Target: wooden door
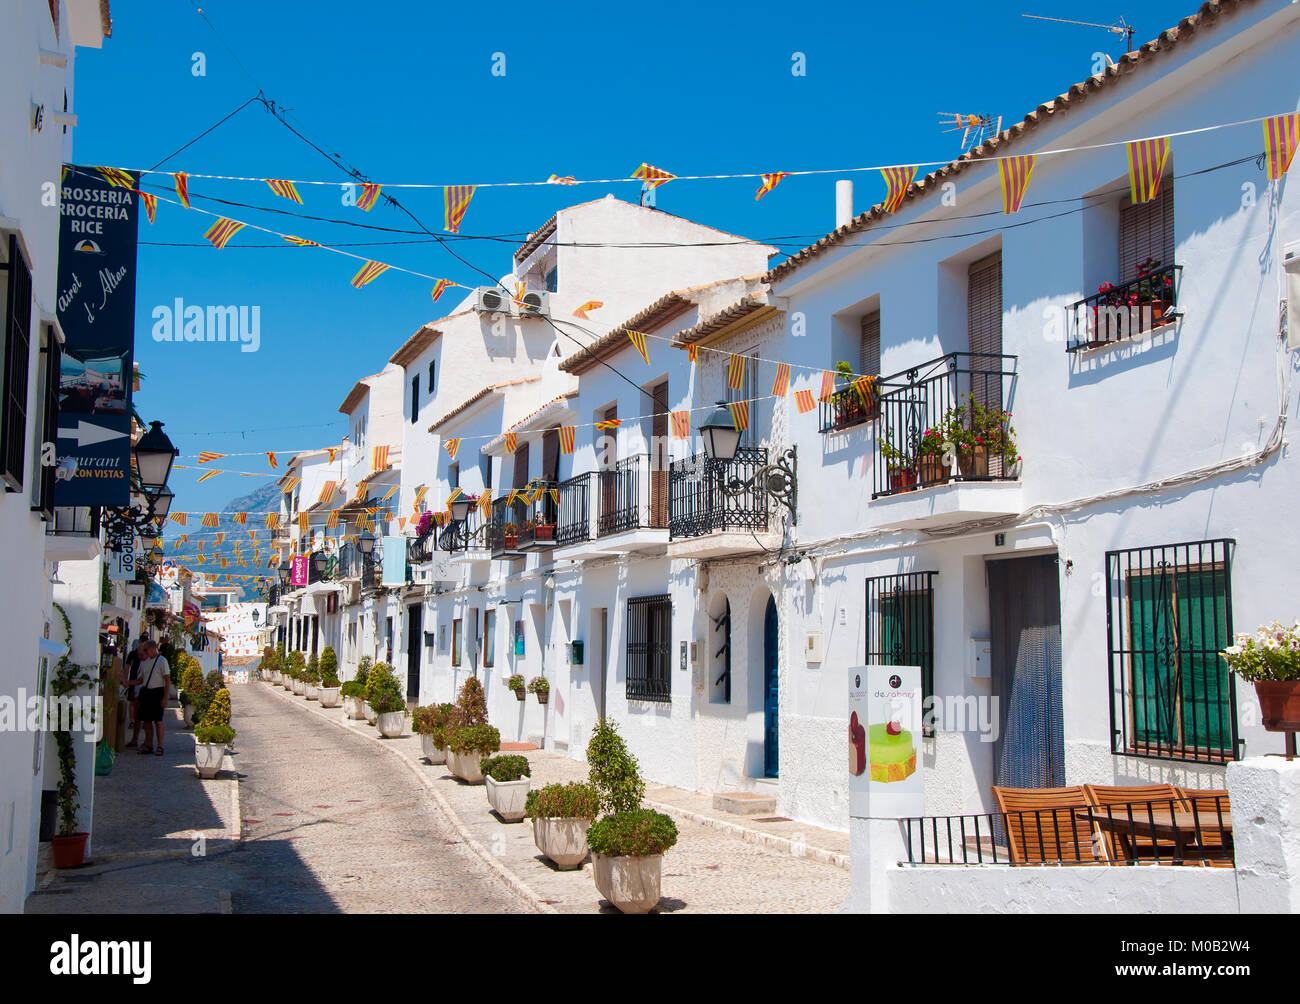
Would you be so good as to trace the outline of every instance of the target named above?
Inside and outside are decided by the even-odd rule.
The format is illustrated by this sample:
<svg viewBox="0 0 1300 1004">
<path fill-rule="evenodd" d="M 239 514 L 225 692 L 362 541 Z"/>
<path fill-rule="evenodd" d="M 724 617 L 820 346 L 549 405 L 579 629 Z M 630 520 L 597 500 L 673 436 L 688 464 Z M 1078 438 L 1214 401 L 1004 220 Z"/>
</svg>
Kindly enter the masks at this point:
<svg viewBox="0 0 1300 1004">
<path fill-rule="evenodd" d="M 668 522 L 669 488 L 668 484 L 670 456 L 668 434 L 668 382 L 664 381 L 652 389 L 653 409 L 650 458 L 650 528 L 667 528 Z"/>
</svg>

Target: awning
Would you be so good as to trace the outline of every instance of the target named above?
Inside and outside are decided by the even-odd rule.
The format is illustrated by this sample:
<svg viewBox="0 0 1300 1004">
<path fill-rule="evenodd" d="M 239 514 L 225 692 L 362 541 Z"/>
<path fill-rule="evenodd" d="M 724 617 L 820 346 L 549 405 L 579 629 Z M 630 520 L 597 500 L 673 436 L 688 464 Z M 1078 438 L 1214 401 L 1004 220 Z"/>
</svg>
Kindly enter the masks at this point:
<svg viewBox="0 0 1300 1004">
<path fill-rule="evenodd" d="M 134 611 L 116 605 L 111 603 L 101 603 L 101 618 L 106 619 L 110 617 L 126 619 L 130 619 L 133 615 Z"/>
</svg>

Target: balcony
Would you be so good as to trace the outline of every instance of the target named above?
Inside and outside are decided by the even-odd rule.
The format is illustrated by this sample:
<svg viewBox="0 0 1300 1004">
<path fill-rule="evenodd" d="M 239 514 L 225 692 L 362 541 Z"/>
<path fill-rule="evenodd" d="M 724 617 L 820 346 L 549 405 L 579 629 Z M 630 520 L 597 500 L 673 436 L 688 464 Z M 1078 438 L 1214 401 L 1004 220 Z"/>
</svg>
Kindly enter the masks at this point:
<svg viewBox="0 0 1300 1004">
<path fill-rule="evenodd" d="M 1181 315 L 1177 307 L 1177 296 L 1183 266 L 1172 265 L 1139 273 L 1138 278 L 1119 286 L 1104 285 L 1099 292 L 1074 303 L 1069 309 L 1067 352 L 1072 353 L 1131 340 L 1166 329 L 1171 332 Z"/>
<path fill-rule="evenodd" d="M 823 434 L 839 432 L 877 419 L 879 415 L 879 400 L 875 387 L 868 388 L 865 393 L 867 399 L 852 386 L 846 386 L 834 392 L 829 399 L 819 403 L 819 431 Z"/>
<path fill-rule="evenodd" d="M 99 507 L 54 507 L 53 517 L 46 525 L 45 558 L 50 561 L 87 560 L 103 553 L 100 538 L 100 521 L 101 511 Z"/>
<path fill-rule="evenodd" d="M 873 466 L 873 524 L 882 528 L 915 528 L 936 527 L 973 519 L 1013 515 L 1020 511 L 1019 461 L 1009 420 L 1016 380 L 1016 356 L 987 354 L 953 353 L 880 380 L 878 441 Z"/>
<path fill-rule="evenodd" d="M 554 482 L 543 482 L 539 481 L 532 484 L 532 492 L 540 491 L 535 500 L 526 504 L 526 518 L 520 527 L 519 542 L 520 548 L 527 551 L 537 551 L 548 550 L 557 546 L 558 499 L 558 485 Z"/>
<path fill-rule="evenodd" d="M 471 508 L 466 521 L 451 521 L 436 530 L 435 550 L 448 554 L 452 564 L 456 565 L 489 560 L 488 541 L 490 522 L 482 517 L 479 508 Z"/>
<path fill-rule="evenodd" d="M 583 543 L 593 539 L 593 525 L 591 504 L 594 473 L 586 473 L 571 478 L 561 483 L 558 488 L 558 508 L 556 532 L 557 544 L 561 547 Z"/>
<path fill-rule="evenodd" d="M 522 528 L 527 521 L 530 508 L 529 504 L 517 498 L 508 504 L 506 498 L 493 502 L 493 517 L 487 528 L 488 545 L 492 559 L 511 559 L 523 557 L 525 553 L 520 544 L 520 536 Z"/>
<path fill-rule="evenodd" d="M 756 481 L 750 488 L 734 496 L 724 492 L 722 486 L 734 481 L 743 484 L 753 479 L 767 464 L 767 448 L 741 446 L 728 464 L 711 461 L 703 453 L 671 463 L 669 475 L 669 557 L 713 558 L 780 547 L 780 532 L 769 529 L 769 499 L 764 486 Z"/>
</svg>

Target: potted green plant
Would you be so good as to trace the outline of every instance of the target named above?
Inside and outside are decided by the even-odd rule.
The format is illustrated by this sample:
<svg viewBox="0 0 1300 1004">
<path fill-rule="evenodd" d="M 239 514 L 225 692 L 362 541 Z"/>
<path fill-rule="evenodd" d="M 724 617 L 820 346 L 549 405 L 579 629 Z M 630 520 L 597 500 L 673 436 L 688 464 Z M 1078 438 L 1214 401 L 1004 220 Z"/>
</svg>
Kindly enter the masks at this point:
<svg viewBox="0 0 1300 1004">
<path fill-rule="evenodd" d="M 450 703 L 416 707 L 412 715 L 412 731 L 421 736 L 423 753 L 428 762 L 433 765 L 446 763 L 447 730 L 454 708 Z"/>
<path fill-rule="evenodd" d="M 453 775 L 471 784 L 484 784 L 484 776 L 481 769 L 482 758 L 498 752 L 500 747 L 500 733 L 495 727 L 486 724 L 456 727 L 450 735 L 448 765 Z"/>
<path fill-rule="evenodd" d="M 523 674 L 514 674 L 507 678 L 506 684 L 507 688 L 511 690 L 520 702 L 526 701 L 526 683 Z"/>
<path fill-rule="evenodd" d="M 519 822 L 524 818 L 527 798 L 529 793 L 531 771 L 527 759 L 519 755 L 499 755 L 480 760 L 480 769 L 485 779 L 488 802 L 504 822 Z"/>
<path fill-rule="evenodd" d="M 227 745 L 233 740 L 236 734 L 230 725 L 231 708 L 229 691 L 224 687 L 216 691 L 200 725 L 195 730 L 195 746 L 196 768 L 200 778 L 214 778 L 219 773 Z"/>
<path fill-rule="evenodd" d="M 185 657 L 185 664 L 182 670 L 182 686 L 180 701 L 183 714 L 184 728 L 190 728 L 193 724 L 195 710 L 206 689 L 206 684 L 201 670 L 196 661 L 189 657 Z"/>
<path fill-rule="evenodd" d="M 858 424 L 867 419 L 867 406 L 858 393 L 846 393 L 854 384 L 855 375 L 851 365 L 846 360 L 837 361 L 835 369 L 837 385 L 837 391 L 830 403 L 832 410 L 832 428 L 839 429 Z"/>
<path fill-rule="evenodd" d="M 538 676 L 529 681 L 527 689 L 537 697 L 538 703 L 544 705 L 548 703 L 549 687 L 549 682 L 544 676 Z"/>
<path fill-rule="evenodd" d="M 1260 627 L 1254 634 L 1240 633 L 1222 654 L 1230 670 L 1242 679 L 1253 684 L 1260 704 L 1262 724 L 1265 730 L 1290 733 L 1300 731 L 1300 619 L 1292 627 L 1286 628 L 1279 622 Z"/>
<path fill-rule="evenodd" d="M 358 720 L 365 718 L 364 704 L 365 686 L 371 663 L 370 658 L 362 658 L 359 663 L 353 679 L 345 682 L 341 685 L 340 692 L 343 702 L 345 713 L 349 719 Z"/>
<path fill-rule="evenodd" d="M 386 663 L 377 663 L 368 674 L 366 689 L 366 702 L 376 719 L 374 724 L 383 738 L 397 738 L 404 731 L 406 709 L 405 699 L 391 666 Z"/>
<path fill-rule="evenodd" d="M 84 861 L 88 833 L 77 830 L 77 815 L 79 811 L 79 790 L 76 780 L 76 759 L 72 732 L 64 727 L 54 733 L 58 757 L 59 779 L 56 788 L 56 798 L 59 822 L 57 832 L 50 842 L 55 866 L 59 868 L 79 867 Z M 51 694 L 57 700 L 95 682 L 89 669 L 74 665 L 66 654 L 59 659 L 51 684 Z M 55 609 L 63 616 L 66 636 L 70 639 L 70 625 L 61 607 L 56 604 Z"/>
<path fill-rule="evenodd" d="M 321 677 L 317 655 L 314 651 L 308 660 L 302 676 L 304 686 L 303 694 L 309 702 L 318 700 L 319 696 L 318 690 Z"/>
<path fill-rule="evenodd" d="M 306 663 L 302 652 L 296 650 L 289 654 L 286 688 L 297 695 L 303 694 L 305 685 L 302 680 L 302 673 L 304 672 Z"/>
<path fill-rule="evenodd" d="M 916 463 L 910 455 L 883 438 L 878 440 L 878 448 L 886 463 L 890 493 L 915 490 L 917 478 Z"/>
<path fill-rule="evenodd" d="M 502 529 L 505 549 L 515 549 L 518 545 L 519 526 L 512 522 L 507 522 Z"/>
<path fill-rule="evenodd" d="M 586 859 L 589 851 L 586 834 L 599 812 L 599 796 L 594 786 L 589 783 L 575 782 L 567 784 L 551 784 L 528 794 L 525 806 L 526 815 L 532 820 L 534 839 L 539 851 L 561 870 L 577 869 Z"/>
<path fill-rule="evenodd" d="M 326 646 L 322 652 L 319 664 L 320 683 L 318 689 L 318 698 L 322 707 L 333 708 L 339 705 L 341 694 L 341 686 L 338 676 L 337 656 L 332 646 Z"/>
</svg>

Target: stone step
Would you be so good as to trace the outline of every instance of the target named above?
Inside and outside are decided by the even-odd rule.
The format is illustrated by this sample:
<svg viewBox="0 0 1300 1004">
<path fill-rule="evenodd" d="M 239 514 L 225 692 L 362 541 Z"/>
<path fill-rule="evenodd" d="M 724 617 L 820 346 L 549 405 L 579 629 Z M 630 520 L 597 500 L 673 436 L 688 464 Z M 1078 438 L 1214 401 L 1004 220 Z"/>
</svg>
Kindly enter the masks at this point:
<svg viewBox="0 0 1300 1004">
<path fill-rule="evenodd" d="M 720 792 L 713 795 L 713 809 L 739 815 L 761 815 L 774 813 L 776 808 L 776 797 L 752 792 Z"/>
</svg>

